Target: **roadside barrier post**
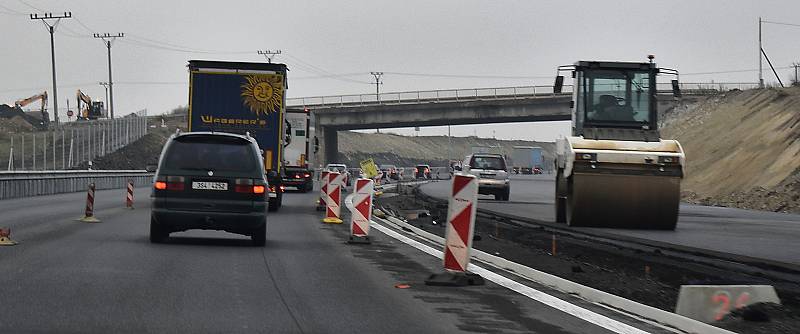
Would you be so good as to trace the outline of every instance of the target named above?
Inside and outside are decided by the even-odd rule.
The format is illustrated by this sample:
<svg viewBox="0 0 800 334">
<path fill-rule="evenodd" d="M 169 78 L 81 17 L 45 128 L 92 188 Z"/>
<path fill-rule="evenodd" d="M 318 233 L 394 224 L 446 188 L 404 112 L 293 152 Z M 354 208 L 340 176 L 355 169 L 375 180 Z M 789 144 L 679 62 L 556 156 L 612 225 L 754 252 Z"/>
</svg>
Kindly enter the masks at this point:
<svg viewBox="0 0 800 334">
<path fill-rule="evenodd" d="M 328 175 L 329 182 L 327 195 L 326 216 L 323 220 L 324 223 L 335 224 L 340 224 L 343 222 L 340 218 L 341 210 L 341 189 L 342 187 L 344 174 L 336 172 L 330 172 Z"/>
<path fill-rule="evenodd" d="M 443 261 L 445 272 L 440 274 L 433 274 L 425 281 L 426 285 L 449 286 L 485 285 L 483 278 L 476 274 L 467 272 L 474 231 L 474 227 L 477 205 L 477 194 L 478 186 L 476 176 L 458 174 L 453 177 L 451 185 L 451 194 L 449 198 L 444 257 Z"/>
<path fill-rule="evenodd" d="M 354 189 L 353 202 L 353 209 L 351 213 L 351 224 L 350 228 L 351 232 L 348 243 L 353 244 L 370 244 L 371 242 L 369 235 L 369 228 L 372 212 L 372 197 L 374 189 L 374 182 L 370 179 L 361 178 L 356 180 Z"/>
<path fill-rule="evenodd" d="M 128 209 L 133 209 L 134 193 L 134 184 L 132 179 L 129 179 L 127 185 L 126 207 Z"/>
<path fill-rule="evenodd" d="M 320 181 L 320 196 L 317 204 L 316 211 L 325 211 L 327 204 L 327 192 L 329 181 L 329 176 L 328 178 L 329 172 L 327 171 L 322 171 Z"/>
<path fill-rule="evenodd" d="M 85 215 L 79 221 L 90 223 L 97 223 L 102 222 L 94 216 L 93 212 L 95 193 L 95 184 L 90 182 L 87 193 L 87 198 L 85 210 Z"/>
<path fill-rule="evenodd" d="M 10 239 L 11 229 L 9 228 L 0 228 L 0 246 L 12 246 L 17 244 L 18 243 Z"/>
</svg>

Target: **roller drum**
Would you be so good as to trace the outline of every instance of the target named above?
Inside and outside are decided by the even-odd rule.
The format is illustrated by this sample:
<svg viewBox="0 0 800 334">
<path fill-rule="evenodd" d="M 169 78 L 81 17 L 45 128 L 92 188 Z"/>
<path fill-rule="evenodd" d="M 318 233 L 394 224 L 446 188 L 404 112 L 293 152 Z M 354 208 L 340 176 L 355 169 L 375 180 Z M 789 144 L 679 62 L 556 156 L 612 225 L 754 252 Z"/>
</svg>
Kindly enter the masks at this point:
<svg viewBox="0 0 800 334">
<path fill-rule="evenodd" d="M 566 181 L 565 221 L 571 226 L 602 227 L 615 227 L 620 228 L 674 230 L 677 222 L 680 198 L 680 176 L 639 175 L 580 173 L 574 173 Z"/>
</svg>

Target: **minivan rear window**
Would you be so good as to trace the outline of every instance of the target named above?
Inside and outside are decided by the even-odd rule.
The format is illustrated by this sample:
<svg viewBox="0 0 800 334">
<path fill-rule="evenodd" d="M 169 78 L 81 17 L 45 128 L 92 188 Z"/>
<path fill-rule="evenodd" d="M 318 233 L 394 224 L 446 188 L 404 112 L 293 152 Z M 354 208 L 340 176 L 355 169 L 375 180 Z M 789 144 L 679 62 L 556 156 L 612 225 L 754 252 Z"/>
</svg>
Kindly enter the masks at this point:
<svg viewBox="0 0 800 334">
<path fill-rule="evenodd" d="M 474 156 L 470 164 L 470 167 L 475 169 L 498 170 L 505 170 L 506 168 L 505 163 L 503 159 L 499 157 L 485 156 Z"/>
<path fill-rule="evenodd" d="M 251 172 L 259 166 L 252 148 L 251 143 L 240 138 L 219 136 L 184 136 L 176 139 L 171 143 L 164 157 L 163 168 L 170 170 L 203 170 L 245 172 Z"/>
</svg>

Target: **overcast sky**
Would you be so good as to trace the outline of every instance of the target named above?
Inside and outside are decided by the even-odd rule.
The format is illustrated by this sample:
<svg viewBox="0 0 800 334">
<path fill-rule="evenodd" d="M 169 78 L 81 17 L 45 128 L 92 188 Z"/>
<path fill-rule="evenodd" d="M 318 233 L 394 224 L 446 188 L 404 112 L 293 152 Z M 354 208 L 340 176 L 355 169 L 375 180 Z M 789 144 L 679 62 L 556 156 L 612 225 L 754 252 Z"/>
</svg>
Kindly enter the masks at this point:
<svg viewBox="0 0 800 334">
<path fill-rule="evenodd" d="M 188 102 L 186 61 L 190 59 L 265 61 L 256 50 L 279 49 L 284 52 L 274 59 L 290 66 L 288 97 L 369 93 L 375 90 L 369 71 L 384 71 L 382 92 L 461 88 L 542 85 L 552 84 L 556 66 L 582 59 L 645 61 L 646 54 L 655 54 L 660 66 L 680 69 L 682 82 L 756 82 L 758 64 L 758 16 L 773 22 L 800 24 L 800 1 L 704 1 L 690 0 L 652 1 L 487 1 L 468 0 L 434 1 L 398 0 L 332 1 L 252 1 L 236 0 L 218 1 L 0 0 L 0 103 L 12 104 L 14 100 L 47 90 L 52 99 L 49 36 L 41 22 L 29 19 L 30 13 L 71 11 L 74 18 L 61 21 L 55 37 L 59 104 L 63 116 L 67 98 L 74 109 L 75 91 L 79 88 L 94 98 L 104 98 L 104 90 L 97 82 L 108 80 L 106 47 L 92 33 L 126 33 L 112 46 L 115 111 L 120 115 L 146 108 L 152 113 L 161 113 Z M 764 48 L 785 82 L 795 73 L 788 65 L 800 61 L 800 26 L 765 24 L 763 32 Z M 568 131 L 568 122 L 456 127 L 454 135 L 473 135 L 550 140 Z M 447 133 L 445 128 L 423 128 L 419 135 Z M 766 81 L 777 81 L 765 68 Z M 735 71 L 731 73 L 697 74 L 695 73 Z"/>
</svg>

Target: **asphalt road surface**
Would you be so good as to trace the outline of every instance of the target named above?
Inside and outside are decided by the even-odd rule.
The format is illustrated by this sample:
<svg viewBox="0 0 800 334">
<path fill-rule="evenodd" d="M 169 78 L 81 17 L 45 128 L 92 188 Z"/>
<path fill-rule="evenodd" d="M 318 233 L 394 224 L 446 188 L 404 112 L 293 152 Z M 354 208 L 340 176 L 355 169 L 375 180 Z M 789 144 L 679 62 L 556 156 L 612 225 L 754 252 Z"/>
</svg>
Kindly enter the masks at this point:
<svg viewBox="0 0 800 334">
<path fill-rule="evenodd" d="M 86 194 L 79 193 L 0 201 L 0 226 L 10 227 L 18 246 L 0 247 L 0 333 L 424 333 L 485 332 L 522 333 L 608 333 L 612 332 L 489 282 L 484 286 L 454 288 L 432 287 L 422 284 L 429 274 L 442 271 L 441 261 L 375 231 L 373 245 L 347 245 L 348 225 L 323 225 L 313 203 L 318 194 L 287 194 L 280 212 L 269 215 L 267 247 L 252 247 L 248 238 L 216 231 L 174 233 L 167 244 L 152 244 L 148 241 L 149 205 L 147 189 L 137 188 L 136 210 L 124 209 L 124 190 L 98 191 L 95 206 L 102 223 L 91 224 L 74 221 L 82 214 Z M 583 306 L 593 308 L 650 332 L 660 331 L 592 305 Z M 395 287 L 399 283 L 410 285 L 406 289 Z M 555 295 L 568 301 L 570 296 Z"/>
<path fill-rule="evenodd" d="M 766 259 L 800 265 L 800 247 L 796 246 L 800 236 L 800 215 L 681 204 L 678 224 L 675 231 L 659 231 L 589 228 L 579 229 L 595 230 L 668 243 Z M 554 222 L 554 177 L 551 173 L 541 175 L 512 175 L 510 202 L 494 201 L 492 196 L 479 195 L 479 208 L 502 213 Z M 423 192 L 434 197 L 446 199 L 449 191 L 449 181 L 439 181 L 420 186 Z"/>
</svg>

